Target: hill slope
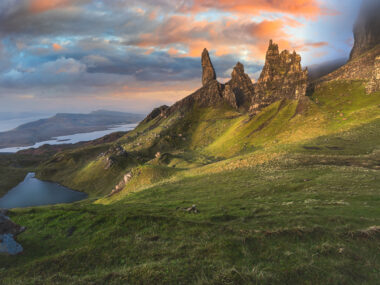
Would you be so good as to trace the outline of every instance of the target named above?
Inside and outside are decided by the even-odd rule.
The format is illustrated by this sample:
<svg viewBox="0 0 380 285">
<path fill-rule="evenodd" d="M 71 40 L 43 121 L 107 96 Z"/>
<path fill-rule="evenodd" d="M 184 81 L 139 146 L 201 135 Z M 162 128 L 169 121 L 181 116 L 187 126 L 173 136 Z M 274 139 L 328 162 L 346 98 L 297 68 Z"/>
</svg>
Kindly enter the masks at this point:
<svg viewBox="0 0 380 285">
<path fill-rule="evenodd" d="M 104 130 L 112 126 L 121 124 L 136 123 L 143 119 L 143 115 L 137 114 L 99 110 L 88 114 L 57 114 L 53 117 L 24 124 L 10 131 L 0 133 L 0 148 L 19 146 L 33 145 L 34 143 L 48 140 L 58 136 L 70 135 L 72 134 L 90 132 L 100 130 Z"/>
</svg>

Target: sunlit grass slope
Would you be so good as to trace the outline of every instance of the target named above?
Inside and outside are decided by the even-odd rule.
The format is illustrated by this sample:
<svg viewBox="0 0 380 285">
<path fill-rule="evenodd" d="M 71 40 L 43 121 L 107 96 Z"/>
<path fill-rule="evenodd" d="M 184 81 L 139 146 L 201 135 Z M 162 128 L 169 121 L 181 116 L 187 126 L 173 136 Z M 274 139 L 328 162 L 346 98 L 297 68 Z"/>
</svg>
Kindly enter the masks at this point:
<svg viewBox="0 0 380 285">
<path fill-rule="evenodd" d="M 362 82 L 340 82 L 327 83 L 310 97 L 299 102 L 286 100 L 274 103 L 254 117 L 239 113 L 227 107 L 214 108 L 194 108 L 186 113 L 174 113 L 166 118 L 158 117 L 142 125 L 122 138 L 115 144 L 108 144 L 67 151 L 57 155 L 39 168 L 39 175 L 91 194 L 95 198 L 74 204 L 12 211 L 11 218 L 29 229 L 18 238 L 26 250 L 21 256 L 0 258 L 0 275 L 4 284 L 377 284 L 380 277 L 380 132 L 380 92 L 366 96 Z M 129 154 L 109 168 L 102 155 L 116 146 L 121 146 Z M 127 172 L 131 172 L 131 179 L 122 191 L 110 197 L 105 197 Z M 189 214 L 184 209 L 194 205 L 199 209 L 199 214 Z"/>
<path fill-rule="evenodd" d="M 160 184 L 126 196 L 118 202 L 107 205 L 91 204 L 91 201 L 65 206 L 58 206 L 14 211 L 11 216 L 14 221 L 29 228 L 19 239 L 26 251 L 18 257 L 1 257 L 0 270 L 3 284 L 257 284 L 376 284 L 380 275 L 380 259 L 378 254 L 380 237 L 380 206 L 379 171 L 363 167 L 311 164 L 306 166 L 296 159 L 284 158 L 249 168 L 243 168 L 215 173 L 201 173 Z M 189 214 L 181 209 L 197 204 L 200 214 Z"/>
<path fill-rule="evenodd" d="M 269 156 L 271 152 L 292 152 L 315 140 L 320 141 L 326 136 L 338 135 L 374 121 L 380 117 L 380 93 L 365 94 L 364 84 L 360 81 L 337 81 L 325 84 L 310 97 L 299 101 L 285 100 L 274 103 L 254 117 L 236 112 L 227 106 L 215 108 L 200 108 L 196 106 L 184 113 L 176 112 L 165 118 L 159 117 L 140 125 L 117 142 L 128 154 L 128 158 L 121 159 L 110 168 L 106 167 L 106 160 L 98 157 L 116 144 L 106 144 L 94 147 L 86 147 L 61 153 L 40 167 L 38 175 L 42 178 L 59 182 L 72 188 L 86 192 L 93 196 L 109 194 L 114 186 L 122 179 L 123 175 L 141 166 L 154 164 L 156 153 L 166 154 L 166 159 L 159 162 L 160 165 L 185 171 L 222 160 L 249 154 L 254 156 L 265 153 Z M 132 186 L 134 192 L 139 187 Z M 329 150 L 334 151 L 333 144 Z M 338 154 L 345 153 L 341 149 Z M 175 173 L 182 175 L 180 170 Z"/>
</svg>

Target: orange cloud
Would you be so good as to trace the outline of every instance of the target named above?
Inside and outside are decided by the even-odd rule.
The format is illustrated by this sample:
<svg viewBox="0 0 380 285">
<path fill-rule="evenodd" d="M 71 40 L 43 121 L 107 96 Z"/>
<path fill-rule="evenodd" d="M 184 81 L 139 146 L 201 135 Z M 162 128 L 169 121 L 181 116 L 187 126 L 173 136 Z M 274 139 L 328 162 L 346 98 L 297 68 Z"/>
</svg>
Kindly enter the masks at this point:
<svg viewBox="0 0 380 285">
<path fill-rule="evenodd" d="M 314 43 L 307 43 L 306 45 L 314 48 L 318 48 L 328 46 L 328 42 L 316 42 Z"/>
<path fill-rule="evenodd" d="M 55 51 L 59 51 L 63 49 L 63 47 L 57 43 L 53 43 L 52 46 L 54 50 Z"/>
<path fill-rule="evenodd" d="M 29 10 L 33 13 L 42 13 L 51 10 L 59 9 L 60 8 L 69 7 L 82 4 L 91 1 L 89 0 L 30 0 L 29 3 Z"/>
<path fill-rule="evenodd" d="M 29 7 L 30 7 L 30 10 L 35 13 L 39 13 L 54 9 L 64 6 L 69 4 L 71 2 L 68 0 L 32 0 Z"/>
<path fill-rule="evenodd" d="M 198 57 L 205 47 L 214 51 L 217 56 L 232 54 L 246 49 L 261 43 L 267 44 L 270 38 L 279 39 L 288 37 L 284 29 L 287 25 L 288 20 L 265 20 L 261 22 L 254 22 L 248 17 L 241 17 L 237 19 L 231 18 L 225 18 L 212 22 L 195 20 L 193 16 L 176 15 L 168 18 L 152 32 L 140 35 L 137 45 L 141 47 L 155 47 L 165 49 L 174 44 L 181 45 L 188 50 L 187 54 L 177 53 L 170 49 L 171 56 L 187 56 Z"/>
<path fill-rule="evenodd" d="M 237 0 L 233 1 L 227 0 L 195 0 L 193 8 L 195 12 L 196 11 L 210 8 L 246 14 L 258 14 L 264 11 L 267 12 L 280 12 L 300 16 L 309 17 L 313 17 L 317 16 L 321 14 L 325 14 L 327 11 L 321 7 L 317 0 L 254 0 L 256 1 L 248 0 Z"/>
</svg>

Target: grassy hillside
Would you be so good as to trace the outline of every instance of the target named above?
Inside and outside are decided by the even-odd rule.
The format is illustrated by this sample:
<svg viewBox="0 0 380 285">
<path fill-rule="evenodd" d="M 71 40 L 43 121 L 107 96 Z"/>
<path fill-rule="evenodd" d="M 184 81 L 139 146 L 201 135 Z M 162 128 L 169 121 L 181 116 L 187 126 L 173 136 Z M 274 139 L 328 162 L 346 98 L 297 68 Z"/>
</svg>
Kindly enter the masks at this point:
<svg viewBox="0 0 380 285">
<path fill-rule="evenodd" d="M 38 177 L 48 180 L 53 180 L 77 190 L 85 191 L 94 197 L 107 194 L 117 185 L 124 175 L 137 167 L 159 163 L 160 165 L 185 171 L 222 160 L 232 158 L 240 155 L 253 153 L 257 155 L 263 153 L 269 156 L 273 152 L 287 152 L 306 147 L 314 140 L 322 140 L 325 136 L 336 135 L 375 121 L 380 115 L 380 93 L 366 95 L 363 82 L 340 81 L 326 84 L 311 96 L 300 101 L 285 100 L 277 102 L 269 106 L 256 116 L 251 117 L 247 114 L 241 114 L 227 106 L 218 108 L 200 108 L 196 106 L 183 114 L 176 112 L 166 118 L 158 117 L 139 126 L 114 143 L 104 144 L 93 147 L 85 147 L 61 153 L 45 164 L 38 170 Z M 155 159 L 157 152 L 165 155 L 165 159 Z M 127 153 L 117 154 L 120 147 Z M 110 158 L 114 162 L 112 167 L 108 167 Z M 332 152 L 335 145 L 330 145 Z"/>
<path fill-rule="evenodd" d="M 321 284 L 377 284 L 380 277 L 380 259 L 378 254 L 380 238 L 380 92 L 366 96 L 362 81 L 339 81 L 326 84 L 305 100 L 276 102 L 254 117 L 239 113 L 226 106 L 215 109 L 195 107 L 186 113 L 174 113 L 167 117 L 158 117 L 141 125 L 115 142 L 83 147 L 62 152 L 40 166 L 38 176 L 90 193 L 92 199 L 78 203 L 12 211 L 11 218 L 29 229 L 18 238 L 26 250 L 21 256 L 0 258 L 0 272 L 4 284 Z M 109 197 L 104 196 L 130 171 L 132 177 L 123 190 Z M 195 204 L 200 213 L 189 213 L 184 210 Z"/>
<path fill-rule="evenodd" d="M 319 159 L 304 165 L 300 159 L 285 156 L 260 165 L 215 173 L 209 173 L 205 170 L 174 181 L 170 181 L 127 196 L 118 202 L 105 206 L 88 202 L 71 205 L 18 210 L 11 215 L 13 220 L 28 227 L 28 231 L 18 238 L 26 249 L 25 254 L 15 257 L 5 257 L 0 260 L 0 266 L 4 284 L 118 284 L 122 283 L 143 284 L 361 284 L 376 284 L 380 275 L 380 260 L 378 255 L 380 231 L 379 171 L 360 166 L 320 164 Z M 200 214 L 190 214 L 181 210 L 196 203 Z"/>
</svg>

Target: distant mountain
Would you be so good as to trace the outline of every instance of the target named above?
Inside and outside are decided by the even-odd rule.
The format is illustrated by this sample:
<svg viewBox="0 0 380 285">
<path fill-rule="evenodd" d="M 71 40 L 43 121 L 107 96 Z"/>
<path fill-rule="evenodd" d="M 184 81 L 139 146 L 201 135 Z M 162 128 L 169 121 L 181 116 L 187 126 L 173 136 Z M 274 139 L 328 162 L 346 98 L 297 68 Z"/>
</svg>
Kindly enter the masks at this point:
<svg viewBox="0 0 380 285">
<path fill-rule="evenodd" d="M 45 117 L 49 117 L 53 115 L 55 113 L 51 113 L 33 112 L 0 112 L 0 120 L 6 120 L 19 119 L 32 118 L 36 118 L 40 117 L 41 118 Z"/>
<path fill-rule="evenodd" d="M 140 121 L 144 118 L 144 115 L 131 113 L 118 112 L 103 110 L 99 110 L 86 114 L 59 113 L 52 117 L 46 119 L 42 119 L 24 124 L 12 130 L 5 132 L 0 132 L 0 148 L 32 145 L 38 142 L 48 140 L 60 136 L 96 131 L 105 130 L 113 126 L 123 124 L 136 123 Z"/>
</svg>

